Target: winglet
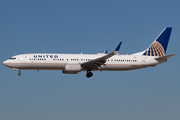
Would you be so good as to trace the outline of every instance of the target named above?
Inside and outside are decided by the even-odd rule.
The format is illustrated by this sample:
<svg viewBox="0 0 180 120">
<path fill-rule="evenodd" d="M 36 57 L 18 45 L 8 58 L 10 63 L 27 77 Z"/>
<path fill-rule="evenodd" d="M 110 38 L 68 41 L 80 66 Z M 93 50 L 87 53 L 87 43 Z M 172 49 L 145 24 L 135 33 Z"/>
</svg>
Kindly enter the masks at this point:
<svg viewBox="0 0 180 120">
<path fill-rule="evenodd" d="M 120 42 L 114 51 L 116 53 L 118 53 L 121 45 L 123 43 L 121 42 Z"/>
<path fill-rule="evenodd" d="M 104 51 L 104 54 L 108 54 L 107 53 L 108 50 Z"/>
</svg>

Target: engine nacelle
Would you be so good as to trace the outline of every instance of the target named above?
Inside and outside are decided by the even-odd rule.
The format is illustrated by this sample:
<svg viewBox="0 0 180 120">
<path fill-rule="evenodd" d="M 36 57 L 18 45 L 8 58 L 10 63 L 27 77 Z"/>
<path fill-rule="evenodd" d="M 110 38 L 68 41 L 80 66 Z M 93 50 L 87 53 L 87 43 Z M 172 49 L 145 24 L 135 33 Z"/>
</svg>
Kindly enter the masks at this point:
<svg viewBox="0 0 180 120">
<path fill-rule="evenodd" d="M 61 71 L 65 74 L 78 74 L 76 73 L 81 72 L 81 66 L 78 64 L 66 64 L 65 69 Z"/>
</svg>

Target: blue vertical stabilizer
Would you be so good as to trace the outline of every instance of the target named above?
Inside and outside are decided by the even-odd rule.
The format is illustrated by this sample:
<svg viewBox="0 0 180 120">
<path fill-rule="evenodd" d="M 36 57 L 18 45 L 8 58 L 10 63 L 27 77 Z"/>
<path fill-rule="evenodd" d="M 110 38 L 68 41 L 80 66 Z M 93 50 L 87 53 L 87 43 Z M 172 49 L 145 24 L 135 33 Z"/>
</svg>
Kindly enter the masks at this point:
<svg viewBox="0 0 180 120">
<path fill-rule="evenodd" d="M 155 40 L 143 54 L 143 55 L 148 56 L 165 56 L 169 40 L 172 29 L 172 27 L 166 27 Z"/>
</svg>

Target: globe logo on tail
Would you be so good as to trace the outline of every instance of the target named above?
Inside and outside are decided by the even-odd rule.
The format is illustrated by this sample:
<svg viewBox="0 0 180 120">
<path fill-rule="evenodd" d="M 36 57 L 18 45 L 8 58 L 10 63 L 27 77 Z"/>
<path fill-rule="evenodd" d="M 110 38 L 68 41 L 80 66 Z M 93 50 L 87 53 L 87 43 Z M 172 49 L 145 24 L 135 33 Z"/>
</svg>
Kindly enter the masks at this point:
<svg viewBox="0 0 180 120">
<path fill-rule="evenodd" d="M 163 47 L 158 41 L 154 41 L 151 45 L 146 51 L 143 55 L 150 56 L 165 56 L 165 51 Z"/>
</svg>

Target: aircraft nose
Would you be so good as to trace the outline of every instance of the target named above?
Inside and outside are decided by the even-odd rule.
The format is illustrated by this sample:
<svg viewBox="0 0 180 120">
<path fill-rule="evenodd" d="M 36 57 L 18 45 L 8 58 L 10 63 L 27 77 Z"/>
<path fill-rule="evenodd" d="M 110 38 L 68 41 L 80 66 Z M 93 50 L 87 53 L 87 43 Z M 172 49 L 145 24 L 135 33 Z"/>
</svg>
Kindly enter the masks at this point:
<svg viewBox="0 0 180 120">
<path fill-rule="evenodd" d="M 7 60 L 2 63 L 6 66 L 7 66 L 9 62 Z"/>
</svg>

